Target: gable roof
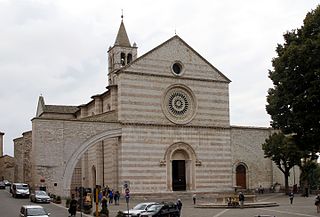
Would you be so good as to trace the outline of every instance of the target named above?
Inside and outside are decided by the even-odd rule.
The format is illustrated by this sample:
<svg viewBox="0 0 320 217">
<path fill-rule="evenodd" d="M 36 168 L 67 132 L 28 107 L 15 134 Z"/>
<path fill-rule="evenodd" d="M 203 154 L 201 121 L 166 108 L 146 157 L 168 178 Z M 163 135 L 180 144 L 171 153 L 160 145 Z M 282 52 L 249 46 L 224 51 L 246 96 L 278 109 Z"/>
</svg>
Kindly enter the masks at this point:
<svg viewBox="0 0 320 217">
<path fill-rule="evenodd" d="M 58 105 L 46 105 L 43 96 L 40 96 L 38 102 L 36 117 L 40 117 L 43 113 L 50 113 L 67 114 L 72 114 L 76 113 L 79 109 L 78 106 L 74 106 Z"/>
<path fill-rule="evenodd" d="M 45 105 L 45 107 L 44 112 L 49 113 L 53 113 L 68 114 L 72 114 L 78 111 L 79 110 L 78 106 L 73 106 L 57 105 Z"/>
<path fill-rule="evenodd" d="M 228 78 L 220 71 L 215 67 L 208 61 L 203 57 L 189 45 L 182 39 L 177 35 L 175 35 L 169 39 L 146 53 L 136 59 L 129 64 L 126 65 L 117 71 L 123 71 L 128 68 L 135 63 L 142 59 L 146 56 L 158 49 L 164 46 L 170 42 L 176 39 L 180 41 L 187 47 L 192 51 L 205 62 L 221 76 L 228 82 L 230 83 L 232 81 Z"/>
</svg>

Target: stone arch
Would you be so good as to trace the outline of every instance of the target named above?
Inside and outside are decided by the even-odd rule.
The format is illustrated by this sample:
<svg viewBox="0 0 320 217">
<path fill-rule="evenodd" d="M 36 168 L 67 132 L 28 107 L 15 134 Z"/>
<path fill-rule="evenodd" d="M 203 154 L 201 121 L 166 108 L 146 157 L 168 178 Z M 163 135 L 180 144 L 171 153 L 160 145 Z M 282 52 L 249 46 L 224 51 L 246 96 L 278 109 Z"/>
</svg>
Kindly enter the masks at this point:
<svg viewBox="0 0 320 217">
<path fill-rule="evenodd" d="M 166 164 L 167 174 L 167 190 L 171 191 L 173 190 L 172 185 L 172 164 L 173 160 L 183 160 L 185 161 L 186 183 L 186 190 L 195 190 L 195 167 L 197 162 L 198 162 L 196 153 L 192 147 L 188 144 L 182 142 L 178 142 L 171 145 L 166 149 L 162 163 L 162 164 Z"/>
<path fill-rule="evenodd" d="M 242 186 L 242 188 L 247 189 L 249 186 L 249 173 L 248 166 L 243 162 L 238 162 L 233 165 L 234 182 L 234 186 Z"/>
<path fill-rule="evenodd" d="M 64 168 L 63 175 L 63 188 L 64 192 L 69 192 L 70 190 L 71 181 L 72 177 L 73 171 L 77 163 L 81 158 L 81 157 L 88 149 L 96 144 L 96 143 L 101 141 L 105 139 L 117 137 L 121 136 L 122 129 L 112 129 L 112 130 L 108 130 L 104 132 L 98 134 L 88 139 L 81 144 L 73 153 L 66 163 L 65 170 Z"/>
</svg>

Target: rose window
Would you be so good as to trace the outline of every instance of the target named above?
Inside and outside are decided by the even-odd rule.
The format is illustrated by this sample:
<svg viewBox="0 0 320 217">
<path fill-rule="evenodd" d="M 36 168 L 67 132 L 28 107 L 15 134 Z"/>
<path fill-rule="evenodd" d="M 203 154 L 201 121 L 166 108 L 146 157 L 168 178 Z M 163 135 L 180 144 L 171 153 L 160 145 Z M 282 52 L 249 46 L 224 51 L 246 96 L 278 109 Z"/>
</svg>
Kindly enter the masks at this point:
<svg viewBox="0 0 320 217">
<path fill-rule="evenodd" d="M 193 117 L 195 113 L 196 105 L 195 98 L 191 90 L 187 87 L 180 85 L 173 85 L 168 88 L 165 93 L 163 98 L 162 105 L 162 109 L 166 117 L 171 121 L 178 124 L 185 124 L 192 120 Z"/>
</svg>

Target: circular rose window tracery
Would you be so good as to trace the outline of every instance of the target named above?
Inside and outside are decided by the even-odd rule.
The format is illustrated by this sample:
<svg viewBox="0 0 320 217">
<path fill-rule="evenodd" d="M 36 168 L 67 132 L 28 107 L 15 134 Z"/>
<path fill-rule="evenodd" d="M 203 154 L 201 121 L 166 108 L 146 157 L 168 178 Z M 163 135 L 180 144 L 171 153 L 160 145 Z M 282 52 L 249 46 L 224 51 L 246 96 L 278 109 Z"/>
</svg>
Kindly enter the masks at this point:
<svg viewBox="0 0 320 217">
<path fill-rule="evenodd" d="M 196 108 L 196 103 L 194 95 L 191 90 L 187 87 L 183 85 L 172 85 L 165 91 L 162 102 L 162 109 L 166 117 L 171 121 L 177 124 L 185 124 L 191 121 L 195 114 Z"/>
</svg>

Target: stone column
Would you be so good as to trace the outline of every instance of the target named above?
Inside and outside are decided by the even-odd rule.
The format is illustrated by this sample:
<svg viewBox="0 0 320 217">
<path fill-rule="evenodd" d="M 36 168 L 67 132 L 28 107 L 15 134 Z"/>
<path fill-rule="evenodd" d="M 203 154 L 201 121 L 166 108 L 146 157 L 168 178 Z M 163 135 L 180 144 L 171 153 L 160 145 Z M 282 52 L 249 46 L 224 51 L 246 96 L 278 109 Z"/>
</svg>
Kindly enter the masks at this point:
<svg viewBox="0 0 320 217">
<path fill-rule="evenodd" d="M 4 156 L 3 155 L 3 137 L 4 133 L 2 132 L 0 132 L 0 157 Z"/>
</svg>

